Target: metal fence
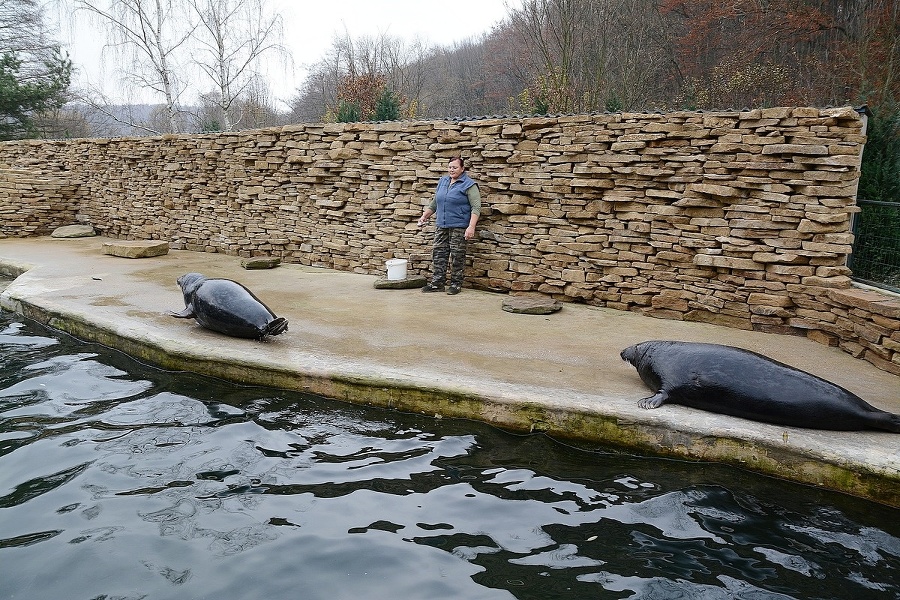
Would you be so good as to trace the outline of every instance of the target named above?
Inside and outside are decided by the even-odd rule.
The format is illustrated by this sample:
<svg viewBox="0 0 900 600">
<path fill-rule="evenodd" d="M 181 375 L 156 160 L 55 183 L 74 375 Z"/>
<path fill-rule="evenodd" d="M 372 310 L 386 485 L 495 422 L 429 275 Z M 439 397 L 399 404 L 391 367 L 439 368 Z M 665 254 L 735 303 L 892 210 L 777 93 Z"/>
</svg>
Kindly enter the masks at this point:
<svg viewBox="0 0 900 600">
<path fill-rule="evenodd" d="M 853 221 L 853 231 L 855 239 L 849 265 L 853 273 L 853 279 L 871 285 L 900 292 L 900 202 L 890 202 L 863 200 L 858 200 L 857 204 L 861 207 L 861 212 L 856 214 Z"/>
</svg>

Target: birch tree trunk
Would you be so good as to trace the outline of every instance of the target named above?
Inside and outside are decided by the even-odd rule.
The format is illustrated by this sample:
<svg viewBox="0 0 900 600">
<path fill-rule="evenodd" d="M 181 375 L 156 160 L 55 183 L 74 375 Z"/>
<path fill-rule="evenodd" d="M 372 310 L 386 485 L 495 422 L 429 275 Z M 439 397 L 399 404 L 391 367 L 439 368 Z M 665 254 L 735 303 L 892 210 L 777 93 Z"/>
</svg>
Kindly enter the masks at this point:
<svg viewBox="0 0 900 600">
<path fill-rule="evenodd" d="M 170 133 L 179 133 L 179 99 L 184 87 L 179 72 L 185 67 L 178 54 L 184 49 L 196 26 L 188 18 L 182 0 L 75 0 L 76 9 L 87 13 L 105 28 L 107 33 L 107 48 L 111 49 L 121 58 L 125 60 L 122 67 L 126 80 L 141 88 L 161 95 L 164 100 Z"/>
<path fill-rule="evenodd" d="M 263 55 L 275 54 L 288 61 L 289 57 L 283 43 L 283 26 L 281 16 L 269 12 L 265 0 L 188 0 L 192 10 L 200 22 L 194 37 L 199 45 L 199 52 L 195 54 L 194 62 L 214 87 L 217 107 L 224 131 L 232 131 L 237 120 L 232 113 L 237 101 L 249 88 L 259 74 L 258 67 Z"/>
</svg>

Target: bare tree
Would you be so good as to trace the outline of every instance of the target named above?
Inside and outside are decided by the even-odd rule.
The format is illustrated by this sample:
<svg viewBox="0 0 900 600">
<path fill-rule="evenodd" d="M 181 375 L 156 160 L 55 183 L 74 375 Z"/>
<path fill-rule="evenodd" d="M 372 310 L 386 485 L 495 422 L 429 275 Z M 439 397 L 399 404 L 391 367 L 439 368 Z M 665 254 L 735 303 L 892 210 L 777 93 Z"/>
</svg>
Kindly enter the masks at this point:
<svg viewBox="0 0 900 600">
<path fill-rule="evenodd" d="M 37 0 L 1 0 L 0 5 L 0 54 L 12 53 L 19 56 L 32 66 L 38 66 L 41 61 L 51 59 L 60 46 L 50 33 L 44 18 L 42 3 Z"/>
<path fill-rule="evenodd" d="M 631 105 L 645 95 L 640 91 L 655 74 L 662 46 L 657 41 L 665 39 L 655 0 L 524 0 L 520 8 L 511 10 L 509 20 L 511 26 L 526 42 L 531 51 L 525 54 L 535 78 L 533 86 L 537 96 L 542 96 L 551 110 L 563 112 L 625 107 L 625 100 Z"/>
<path fill-rule="evenodd" d="M 89 137 L 92 132 L 92 128 L 83 110 L 83 105 L 68 104 L 68 105 L 43 112 L 35 120 L 36 127 L 40 132 L 40 137 L 46 139 L 65 139 Z"/>
<path fill-rule="evenodd" d="M 665 70 L 671 63 L 671 53 L 666 24 L 656 5 L 656 0 L 624 0 L 619 4 L 615 21 L 618 25 L 607 76 L 606 107 L 631 110 L 640 107 L 647 107 L 655 100 L 659 100 L 658 93 Z"/>
<path fill-rule="evenodd" d="M 281 16 L 272 14 L 268 11 L 265 0 L 189 0 L 192 9 L 199 19 L 200 24 L 195 33 L 200 50 L 194 57 L 195 63 L 213 84 L 219 116 L 224 131 L 231 131 L 239 119 L 232 114 L 236 101 L 249 90 L 259 73 L 257 68 L 263 55 L 272 54 L 287 58 L 287 51 L 283 45 L 283 28 Z"/>
<path fill-rule="evenodd" d="M 239 109 L 240 119 L 237 123 L 241 129 L 247 129 L 271 127 L 287 124 L 286 118 L 277 111 L 275 100 L 266 82 L 260 75 L 252 80 L 239 100 Z"/>
<path fill-rule="evenodd" d="M 316 120 L 333 118 L 341 99 L 341 94 L 358 87 L 360 82 L 378 82 L 376 93 L 386 88 L 396 94 L 402 102 L 401 112 L 406 116 L 417 116 L 421 114 L 423 102 L 422 97 L 427 86 L 429 49 L 419 38 L 408 42 L 385 34 L 353 38 L 346 32 L 334 37 L 331 46 L 324 57 L 311 67 L 309 74 L 292 102 L 292 114 L 295 120 Z"/>
<path fill-rule="evenodd" d="M 473 39 L 468 39 L 453 44 L 452 46 L 435 51 L 428 60 L 428 70 L 433 76 L 425 91 L 424 100 L 429 115 L 441 117 L 471 115 L 483 115 L 491 111 L 493 106 L 487 102 L 485 82 L 485 45 Z"/>
<path fill-rule="evenodd" d="M 261 76 L 255 76 L 248 84 L 241 96 L 234 101 L 230 109 L 232 116 L 232 130 L 252 129 L 276 126 L 286 124 L 287 119 L 279 114 L 270 90 Z M 201 95 L 200 100 L 200 106 L 194 116 L 196 120 L 195 127 L 197 131 L 206 132 L 215 132 L 222 131 L 221 116 L 221 108 L 218 101 L 218 96 L 215 92 Z"/>
<path fill-rule="evenodd" d="M 127 61 L 125 76 L 139 87 L 161 94 L 164 99 L 167 125 L 170 132 L 177 133 L 179 129 L 179 99 L 184 89 L 184 82 L 177 77 L 183 64 L 178 55 L 186 46 L 195 28 L 185 11 L 183 3 L 175 0 L 75 0 L 76 8 L 87 13 L 107 28 L 109 47 Z"/>
<path fill-rule="evenodd" d="M 149 119 L 150 113 L 146 104 L 127 96 L 124 102 L 118 103 L 107 95 L 104 91 L 97 88 L 79 90 L 77 97 L 77 102 L 85 106 L 85 111 L 89 116 L 88 121 L 91 127 L 91 134 L 97 136 L 134 135 L 160 135 L 172 130 L 171 124 L 167 118 L 161 122 L 159 118 Z M 183 119 L 179 112 L 177 123 L 181 123 Z"/>
<path fill-rule="evenodd" d="M 307 75 L 291 102 L 290 118 L 292 122 L 311 122 L 322 121 L 329 106 L 334 106 L 335 89 L 327 73 L 315 66 L 312 71 Z"/>
<path fill-rule="evenodd" d="M 576 67 L 577 54 L 588 51 L 585 37 L 589 32 L 584 21 L 593 15 L 584 14 L 592 8 L 591 3 L 580 0 L 525 0 L 519 10 L 511 12 L 510 20 L 515 30 L 531 44 L 533 65 L 541 95 L 546 97 L 548 103 L 557 111 L 573 111 L 578 103 L 582 86 L 579 80 L 585 75 L 593 79 L 601 77 L 606 61 L 602 54 L 605 49 L 602 41 L 606 37 L 601 35 L 601 46 L 593 48 L 595 56 L 592 65 L 594 73 L 589 74 Z"/>
</svg>

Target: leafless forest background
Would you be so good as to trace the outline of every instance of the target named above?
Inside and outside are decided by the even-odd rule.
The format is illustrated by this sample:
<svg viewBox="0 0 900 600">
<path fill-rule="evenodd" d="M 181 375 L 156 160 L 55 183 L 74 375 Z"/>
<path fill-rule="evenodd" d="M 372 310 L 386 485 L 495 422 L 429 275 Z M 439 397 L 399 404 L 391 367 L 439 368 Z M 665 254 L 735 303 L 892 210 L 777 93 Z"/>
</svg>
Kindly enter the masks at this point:
<svg viewBox="0 0 900 600">
<path fill-rule="evenodd" d="M 896 65 L 900 57 L 900 8 L 893 0 L 528 0 L 489 33 L 448 48 L 426 48 L 394 38 L 336 39 L 327 55 L 318 63 L 293 100 L 293 120 L 326 120 L 343 99 L 371 107 L 383 86 L 399 93 L 405 117 L 634 110 L 735 108 L 786 105 L 882 104 L 897 97 Z"/>
<path fill-rule="evenodd" d="M 481 36 L 443 47 L 387 35 L 371 37 L 337 36 L 290 100 L 290 110 L 278 110 L 265 80 L 248 65 L 250 76 L 228 103 L 222 91 L 201 92 L 195 105 L 114 106 L 88 94 L 75 95 L 70 103 L 43 121 L 50 137 L 64 137 L 246 129 L 295 123 L 376 118 L 383 115 L 378 102 L 391 101 L 391 118 L 408 119 L 497 115 L 611 111 L 743 108 L 788 105 L 868 104 L 894 113 L 898 94 L 897 65 L 900 61 L 900 3 L 896 0 L 525 0 L 508 9 L 507 17 Z M 340 111 L 347 106 L 356 106 L 349 119 Z"/>
</svg>

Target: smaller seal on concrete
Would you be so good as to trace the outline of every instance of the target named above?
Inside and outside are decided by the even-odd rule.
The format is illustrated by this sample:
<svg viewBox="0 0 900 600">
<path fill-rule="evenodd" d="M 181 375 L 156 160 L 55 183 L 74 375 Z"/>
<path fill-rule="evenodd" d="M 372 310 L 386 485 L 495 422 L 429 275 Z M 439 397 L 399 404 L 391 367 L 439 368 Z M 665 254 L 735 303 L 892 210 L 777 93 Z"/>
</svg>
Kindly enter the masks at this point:
<svg viewBox="0 0 900 600">
<path fill-rule="evenodd" d="M 186 273 L 176 280 L 182 290 L 186 307 L 181 313 L 170 313 L 177 318 L 194 318 L 201 326 L 230 336 L 263 340 L 266 337 L 278 335 L 288 330 L 288 322 L 284 317 L 278 317 L 249 290 L 241 284 L 227 279 L 209 279 L 198 273 Z"/>
<path fill-rule="evenodd" d="M 620 356 L 636 368 L 641 378 L 656 394 L 639 401 L 639 406 L 648 409 L 656 408 L 667 402 L 748 419 L 793 427 L 847 431 L 873 429 L 900 433 L 900 416 L 875 408 L 848 390 L 818 377 L 751 351 L 723 345 L 674 341 L 647 341 L 625 348 Z"/>
</svg>

